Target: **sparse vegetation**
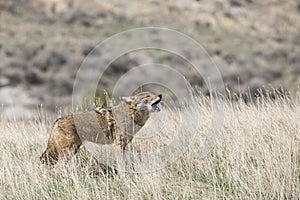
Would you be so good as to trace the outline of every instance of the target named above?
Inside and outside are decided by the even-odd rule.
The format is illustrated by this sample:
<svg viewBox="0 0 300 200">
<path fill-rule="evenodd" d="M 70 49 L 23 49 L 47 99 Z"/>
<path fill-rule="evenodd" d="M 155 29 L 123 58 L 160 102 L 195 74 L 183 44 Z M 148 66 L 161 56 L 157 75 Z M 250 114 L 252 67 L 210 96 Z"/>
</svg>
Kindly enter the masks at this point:
<svg viewBox="0 0 300 200">
<path fill-rule="evenodd" d="M 0 191 L 0 199 L 98 199 L 102 198 L 115 199 L 215 199 L 298 199 L 300 195 L 300 122 L 300 98 L 299 94 L 292 101 L 278 97 L 275 101 L 262 98 L 257 104 L 251 103 L 246 105 L 243 101 L 225 103 L 225 119 L 221 135 L 215 147 L 206 157 L 202 158 L 198 150 L 210 127 L 211 112 L 208 99 L 199 96 L 199 107 L 191 116 L 196 116 L 200 112 L 201 119 L 196 139 L 192 147 L 181 157 L 160 171 L 144 174 L 126 174 L 125 178 L 111 172 L 106 173 L 90 158 L 90 154 L 82 149 L 77 157 L 65 164 L 56 175 L 47 167 L 39 162 L 39 156 L 44 150 L 52 120 L 42 115 L 34 121 L 16 121 L 1 116 L 0 127 Z M 164 127 L 159 127 L 158 142 L 167 145 L 175 131 L 174 121 L 177 117 L 177 111 L 172 111 L 165 108 L 161 113 L 152 118 L 141 134 L 152 134 L 159 121 L 165 121 Z M 132 145 L 142 149 L 144 144 L 138 138 Z M 186 132 L 190 131 L 193 127 L 183 127 Z"/>
<path fill-rule="evenodd" d="M 70 107 L 72 88 L 77 72 L 89 52 L 101 42 L 115 34 L 134 28 L 154 26 L 171 28 L 190 36 L 201 44 L 205 48 L 220 70 L 223 79 L 227 87 L 236 92 L 243 92 L 260 87 L 272 86 L 278 88 L 282 87 L 294 93 L 300 83 L 299 58 L 300 53 L 299 44 L 299 25 L 300 17 L 295 0 L 276 1 L 272 0 L 257 1 L 205 0 L 198 1 L 190 0 L 188 4 L 181 0 L 165 1 L 147 1 L 142 3 L 136 0 L 124 3 L 113 0 L 93 1 L 89 2 L 81 0 L 45 1 L 37 1 L 29 0 L 25 2 L 18 0 L 0 1 L 0 60 L 0 95 L 7 96 L 13 96 L 18 89 L 18 95 L 13 102 L 20 105 L 29 112 L 41 102 L 47 112 L 52 112 L 58 107 Z M 117 79 L 132 68 L 149 62 L 165 64 L 177 70 L 189 79 L 192 86 L 204 86 L 200 76 L 186 61 L 171 53 L 142 49 L 120 57 L 111 64 L 98 83 L 100 87 L 106 89 L 112 89 Z M 111 48 L 119 48 L 119 44 L 111 47 L 97 49 L 85 64 L 96 69 L 100 66 L 105 66 L 103 60 L 111 56 Z M 182 51 L 181 55 L 186 57 L 190 61 L 202 60 L 202 52 L 194 52 L 189 50 L 189 46 L 178 44 Z M 128 39 L 132 45 L 142 38 L 135 38 L 129 34 Z M 87 80 L 96 72 L 92 69 L 82 77 Z M 2 99 L 1 103 L 5 104 L 6 108 L 15 106 L 10 101 Z M 159 34 L 152 32 L 161 44 L 165 45 Z M 203 65 L 213 65 L 208 63 L 203 58 Z"/>
</svg>

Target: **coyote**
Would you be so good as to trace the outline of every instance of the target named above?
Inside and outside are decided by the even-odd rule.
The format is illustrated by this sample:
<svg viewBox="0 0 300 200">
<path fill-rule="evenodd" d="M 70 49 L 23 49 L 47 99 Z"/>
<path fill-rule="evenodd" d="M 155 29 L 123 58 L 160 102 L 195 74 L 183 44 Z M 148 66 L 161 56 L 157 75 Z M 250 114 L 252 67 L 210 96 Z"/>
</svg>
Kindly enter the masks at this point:
<svg viewBox="0 0 300 200">
<path fill-rule="evenodd" d="M 56 166 L 62 161 L 69 158 L 76 153 L 85 140 L 98 144 L 113 144 L 116 149 L 122 154 L 126 149 L 127 144 L 131 142 L 134 136 L 145 124 L 149 117 L 150 113 L 160 111 L 158 104 L 162 98 L 162 94 L 156 95 L 152 94 L 149 92 L 143 92 L 132 96 L 126 97 L 122 97 L 122 102 L 118 105 L 113 107 L 103 108 L 98 107 L 94 110 L 85 112 L 78 113 L 57 119 L 53 125 L 46 149 L 40 158 L 42 162 Z"/>
</svg>

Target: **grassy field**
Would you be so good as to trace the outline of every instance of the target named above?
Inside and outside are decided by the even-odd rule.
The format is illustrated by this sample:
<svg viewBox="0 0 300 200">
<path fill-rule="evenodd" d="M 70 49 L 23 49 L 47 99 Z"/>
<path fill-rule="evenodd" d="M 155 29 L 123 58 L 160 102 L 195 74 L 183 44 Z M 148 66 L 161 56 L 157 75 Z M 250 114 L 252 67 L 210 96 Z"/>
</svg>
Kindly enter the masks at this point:
<svg viewBox="0 0 300 200">
<path fill-rule="evenodd" d="M 161 170 L 151 173 L 134 174 L 128 173 L 124 177 L 110 172 L 104 172 L 91 158 L 90 154 L 83 148 L 79 154 L 67 163 L 56 173 L 40 162 L 39 157 L 45 148 L 53 118 L 38 114 L 36 120 L 13 120 L 1 115 L 0 128 L 0 199 L 300 199 L 300 100 L 299 95 L 291 100 L 278 99 L 274 102 L 263 98 L 259 102 L 246 105 L 242 102 L 225 102 L 225 117 L 221 135 L 212 151 L 205 158 L 199 153 L 199 149 L 210 127 L 211 110 L 207 99 L 199 98 L 198 109 L 189 114 L 189 120 L 199 121 L 200 127 L 196 132 L 196 136 L 190 149 L 172 163 Z M 151 135 L 162 120 L 164 125 L 159 130 L 160 135 L 155 135 L 151 139 L 161 146 L 168 145 L 176 131 L 177 118 L 184 122 L 185 114 L 179 115 L 177 111 L 171 111 L 163 107 L 161 112 L 156 114 L 143 129 L 141 135 Z M 147 149 L 149 144 L 141 138 L 134 141 L 132 149 L 138 148 L 143 152 L 143 145 Z M 180 134 L 193 131 L 193 127 L 182 127 Z"/>
</svg>

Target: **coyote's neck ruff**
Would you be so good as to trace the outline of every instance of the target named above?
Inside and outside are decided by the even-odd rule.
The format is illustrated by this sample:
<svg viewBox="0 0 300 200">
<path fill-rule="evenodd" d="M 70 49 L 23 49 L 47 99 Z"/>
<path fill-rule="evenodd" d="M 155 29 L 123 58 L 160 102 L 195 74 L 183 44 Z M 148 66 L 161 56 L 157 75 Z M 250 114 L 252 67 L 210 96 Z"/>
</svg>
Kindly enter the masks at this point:
<svg viewBox="0 0 300 200">
<path fill-rule="evenodd" d="M 77 152 L 77 151 L 84 141 L 88 141 L 99 144 L 113 144 L 117 149 L 125 150 L 127 144 L 131 142 L 134 136 L 145 124 L 149 118 L 150 113 L 160 111 L 158 104 L 161 101 L 162 95 L 154 95 L 148 92 L 144 92 L 133 96 L 122 98 L 122 103 L 114 107 L 106 108 L 97 108 L 93 111 L 84 112 L 71 115 L 60 118 L 54 123 L 46 151 L 42 154 L 41 158 L 43 162 L 54 164 L 58 161 Z"/>
</svg>

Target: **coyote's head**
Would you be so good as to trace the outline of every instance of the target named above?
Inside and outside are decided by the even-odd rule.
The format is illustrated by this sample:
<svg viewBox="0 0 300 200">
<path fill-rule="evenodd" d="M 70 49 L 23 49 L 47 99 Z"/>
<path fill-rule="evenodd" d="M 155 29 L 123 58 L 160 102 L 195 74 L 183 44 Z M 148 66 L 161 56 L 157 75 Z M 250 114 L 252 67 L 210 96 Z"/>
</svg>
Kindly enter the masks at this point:
<svg viewBox="0 0 300 200">
<path fill-rule="evenodd" d="M 158 104 L 161 100 L 162 99 L 162 95 L 161 94 L 157 95 L 152 94 L 149 92 L 141 92 L 143 93 L 139 93 L 133 96 L 126 97 L 122 97 L 123 102 L 124 102 L 129 105 L 131 109 L 139 111 L 158 112 L 160 111 L 160 107 L 159 109 Z"/>
</svg>

